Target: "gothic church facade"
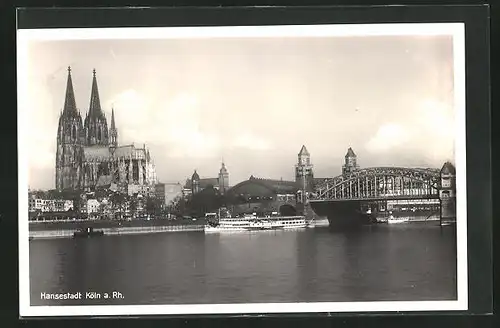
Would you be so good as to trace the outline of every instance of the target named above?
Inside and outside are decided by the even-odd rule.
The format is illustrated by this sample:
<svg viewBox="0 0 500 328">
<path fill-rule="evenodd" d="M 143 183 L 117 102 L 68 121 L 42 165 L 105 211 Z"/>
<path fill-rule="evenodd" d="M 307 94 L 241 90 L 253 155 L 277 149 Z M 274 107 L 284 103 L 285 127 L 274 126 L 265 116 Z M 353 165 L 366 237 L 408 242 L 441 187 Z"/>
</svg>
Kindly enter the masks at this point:
<svg viewBox="0 0 500 328">
<path fill-rule="evenodd" d="M 114 185 L 124 187 L 132 185 L 139 186 L 154 186 L 157 181 L 155 166 L 145 145 L 141 149 L 132 145 L 118 145 L 118 131 L 115 124 L 114 109 L 112 109 L 111 122 L 109 128 L 106 117 L 101 107 L 95 69 L 93 75 L 89 109 L 83 121 L 76 104 L 71 74 L 71 70 L 69 66 L 65 99 L 63 110 L 59 118 L 57 135 L 56 168 L 55 186 L 57 190 L 93 190 L 97 187 Z"/>
</svg>

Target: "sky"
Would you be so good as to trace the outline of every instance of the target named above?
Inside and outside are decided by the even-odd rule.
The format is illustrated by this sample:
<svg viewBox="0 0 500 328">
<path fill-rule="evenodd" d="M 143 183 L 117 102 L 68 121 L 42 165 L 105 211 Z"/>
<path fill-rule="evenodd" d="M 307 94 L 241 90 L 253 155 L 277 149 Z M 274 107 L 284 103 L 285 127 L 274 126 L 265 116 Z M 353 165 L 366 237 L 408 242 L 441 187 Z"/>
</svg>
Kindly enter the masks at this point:
<svg viewBox="0 0 500 328">
<path fill-rule="evenodd" d="M 109 121 L 114 107 L 119 144 L 147 145 L 154 160 L 159 180 L 163 182 L 184 182 L 196 169 L 202 178 L 217 177 L 223 159 L 229 172 L 231 186 L 246 179 L 251 175 L 266 178 L 293 180 L 297 154 L 303 144 L 310 151 L 315 177 L 332 177 L 340 174 L 347 148 L 352 147 L 362 168 L 376 166 L 441 167 L 446 160 L 454 161 L 455 121 L 453 86 L 453 44 L 451 36 L 415 36 L 328 37 L 300 38 L 218 38 L 147 40 L 86 40 L 30 41 L 28 57 L 28 84 L 22 86 L 27 96 L 25 106 L 18 109 L 26 112 L 28 132 L 26 140 L 29 156 L 29 184 L 32 189 L 54 189 L 57 123 L 63 106 L 67 77 L 67 67 L 71 66 L 76 101 L 83 118 L 89 107 L 92 70 L 96 69 L 101 105 Z"/>
</svg>

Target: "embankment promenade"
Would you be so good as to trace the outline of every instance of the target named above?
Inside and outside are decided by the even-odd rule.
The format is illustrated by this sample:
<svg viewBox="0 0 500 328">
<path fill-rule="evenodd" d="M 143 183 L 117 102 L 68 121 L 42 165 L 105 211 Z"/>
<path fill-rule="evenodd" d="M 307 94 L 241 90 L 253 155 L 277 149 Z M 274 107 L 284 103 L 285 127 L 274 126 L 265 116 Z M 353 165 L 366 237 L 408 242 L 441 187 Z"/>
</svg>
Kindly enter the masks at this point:
<svg viewBox="0 0 500 328">
<path fill-rule="evenodd" d="M 197 231 L 204 231 L 204 225 L 173 225 L 171 226 L 160 226 L 138 227 L 128 227 L 108 228 L 98 229 L 104 232 L 104 235 L 117 235 L 140 234 L 146 234 L 166 232 Z M 72 238 L 75 230 L 47 230 L 29 231 L 29 237 L 35 239 L 43 239 L 66 238 Z"/>
<path fill-rule="evenodd" d="M 105 235 L 145 234 L 165 232 L 188 231 L 203 231 L 205 222 L 205 219 L 189 220 L 176 220 L 157 219 L 153 220 L 133 220 L 129 221 L 115 220 L 89 220 L 58 222 L 30 222 L 29 227 L 29 237 L 35 239 L 67 238 L 72 237 L 74 232 L 80 229 L 92 228 L 95 230 L 103 231 Z"/>
</svg>

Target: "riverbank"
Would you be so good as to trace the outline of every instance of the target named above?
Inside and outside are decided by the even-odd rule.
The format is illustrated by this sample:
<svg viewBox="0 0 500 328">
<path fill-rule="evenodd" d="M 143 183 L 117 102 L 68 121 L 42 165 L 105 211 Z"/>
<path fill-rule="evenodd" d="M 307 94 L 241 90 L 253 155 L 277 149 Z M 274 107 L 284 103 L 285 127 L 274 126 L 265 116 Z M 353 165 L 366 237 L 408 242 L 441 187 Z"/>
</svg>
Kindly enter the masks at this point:
<svg viewBox="0 0 500 328">
<path fill-rule="evenodd" d="M 90 228 L 97 230 L 117 228 L 146 228 L 163 227 L 186 226 L 190 226 L 205 225 L 205 219 L 184 219 L 178 220 L 156 219 L 147 220 L 143 219 L 136 219 L 132 220 L 79 220 L 57 221 L 48 222 L 41 221 L 29 222 L 29 231 L 41 231 L 64 230 L 74 230 Z"/>
<path fill-rule="evenodd" d="M 149 221 L 134 221 L 116 222 L 110 221 L 79 221 L 73 222 L 41 223 L 39 222 L 30 224 L 29 235 L 30 239 L 44 239 L 67 238 L 72 238 L 75 231 L 84 228 L 91 227 L 95 230 L 99 231 L 103 231 L 104 235 L 118 235 L 141 234 L 147 234 L 167 232 L 171 232 L 204 231 L 204 220 L 200 220 L 194 221 L 190 220 L 185 222 L 179 221 L 153 220 Z M 315 220 L 314 225 L 317 227 L 329 226 L 327 218 L 322 220 Z"/>
<path fill-rule="evenodd" d="M 118 235 L 141 234 L 146 234 L 167 232 L 196 231 L 204 231 L 204 225 L 198 225 L 180 225 L 160 226 L 138 227 L 125 227 L 103 228 L 99 230 L 104 232 L 104 235 Z M 68 238 L 73 238 L 73 233 L 77 230 L 62 229 L 57 230 L 30 230 L 29 235 L 30 239 L 45 239 Z"/>
</svg>

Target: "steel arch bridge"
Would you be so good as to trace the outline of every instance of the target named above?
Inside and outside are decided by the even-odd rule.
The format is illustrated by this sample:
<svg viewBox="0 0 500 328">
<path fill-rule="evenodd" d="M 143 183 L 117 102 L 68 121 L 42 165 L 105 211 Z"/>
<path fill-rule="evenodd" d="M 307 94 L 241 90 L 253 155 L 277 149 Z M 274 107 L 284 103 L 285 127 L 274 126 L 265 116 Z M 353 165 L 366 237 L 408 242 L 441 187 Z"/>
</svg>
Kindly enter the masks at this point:
<svg viewBox="0 0 500 328">
<path fill-rule="evenodd" d="M 340 175 L 336 177 L 324 180 L 316 186 L 314 192 L 310 195 L 309 199 L 313 201 L 356 200 L 424 199 L 439 198 L 440 176 L 440 169 L 418 168 L 388 167 L 375 167 L 357 170 L 347 175 Z"/>
</svg>

